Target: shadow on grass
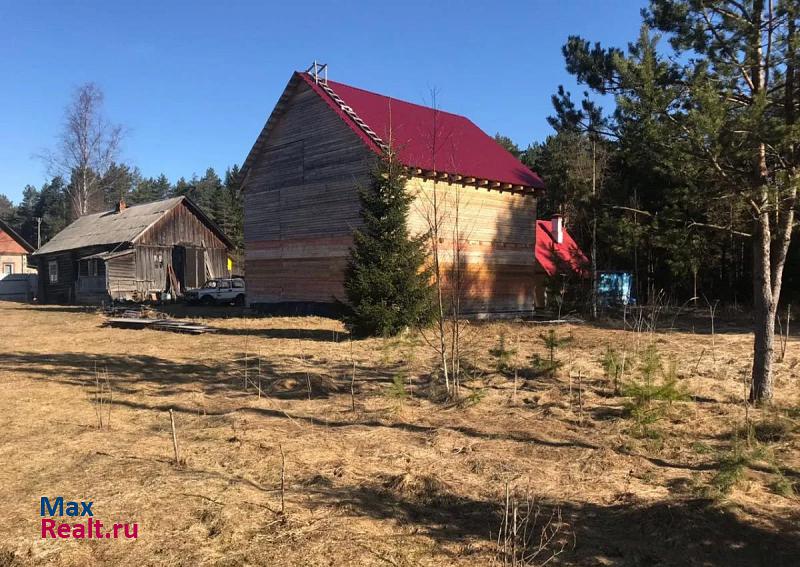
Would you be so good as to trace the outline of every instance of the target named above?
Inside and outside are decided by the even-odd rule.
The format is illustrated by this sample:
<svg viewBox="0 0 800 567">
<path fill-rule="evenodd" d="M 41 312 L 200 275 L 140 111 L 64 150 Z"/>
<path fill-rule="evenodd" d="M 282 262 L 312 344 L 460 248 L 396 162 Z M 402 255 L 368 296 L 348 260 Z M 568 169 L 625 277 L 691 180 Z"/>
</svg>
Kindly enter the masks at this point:
<svg viewBox="0 0 800 567">
<path fill-rule="evenodd" d="M 37 304 L 31 304 L 19 303 L 20 308 L 32 311 L 51 313 L 94 313 L 98 312 L 98 307 L 90 305 L 59 305 Z"/>
<path fill-rule="evenodd" d="M 242 336 L 251 336 L 270 339 L 290 339 L 305 340 L 319 342 L 332 342 L 336 343 L 347 342 L 350 337 L 348 333 L 340 331 L 321 329 L 279 328 L 240 328 L 236 329 L 226 328 L 221 328 L 217 330 L 217 334 L 221 335 Z"/>
<path fill-rule="evenodd" d="M 707 567 L 752 566 L 788 567 L 800 564 L 800 535 L 793 521 L 778 521 L 769 529 L 757 525 L 707 500 L 690 499 L 637 505 L 625 504 L 604 506 L 592 503 L 569 502 L 558 505 L 564 524 L 562 534 L 569 543 L 556 564 L 577 565 L 657 566 L 703 566 Z M 495 501 L 480 500 L 454 494 L 448 490 L 421 494 L 400 493 L 380 484 L 338 487 L 319 482 L 319 486 L 309 488 L 315 500 L 342 507 L 350 514 L 395 522 L 399 525 L 410 526 L 438 542 L 465 542 L 476 539 L 494 542 L 504 514 L 500 496 Z M 540 525 L 535 528 L 533 540 L 539 542 L 538 532 L 557 506 L 550 502 L 535 502 L 539 509 Z"/>
<path fill-rule="evenodd" d="M 306 370 L 288 369 L 299 365 L 296 357 L 261 357 L 261 361 L 251 353 L 231 353 L 226 359 L 180 362 L 149 355 L 119 355 L 80 353 L 47 354 L 24 352 L 6 353 L 0 352 L 0 368 L 18 369 L 29 375 L 81 387 L 91 387 L 98 371 L 103 377 L 107 370 L 114 392 L 130 394 L 140 391 L 144 385 L 158 388 L 147 392 L 151 396 L 165 397 L 200 388 L 205 395 L 218 393 L 250 395 L 244 393 L 245 371 L 245 359 L 247 363 L 248 390 L 254 392 L 260 372 L 263 392 L 272 397 L 282 399 L 300 399 L 309 397 L 309 382 L 311 386 L 311 398 L 326 398 L 335 393 L 349 389 L 349 377 L 354 369 L 348 362 L 316 364 L 309 360 Z M 392 381 L 392 377 L 400 367 L 396 365 L 374 368 L 359 365 L 356 369 L 358 380 L 356 391 L 369 387 L 379 387 Z"/>
<path fill-rule="evenodd" d="M 176 412 L 194 415 L 201 413 L 212 416 L 228 415 L 237 413 L 258 415 L 264 417 L 290 420 L 327 428 L 349 428 L 353 427 L 394 429 L 413 433 L 430 434 L 442 431 L 452 431 L 475 439 L 490 440 L 514 441 L 557 448 L 579 448 L 597 450 L 598 446 L 578 440 L 555 440 L 539 437 L 523 431 L 506 431 L 500 432 L 484 431 L 476 428 L 463 426 L 439 426 L 398 421 L 384 421 L 374 418 L 368 419 L 338 420 L 331 417 L 321 417 L 297 414 L 275 409 L 249 406 L 238 407 L 221 410 L 209 410 L 178 404 L 150 404 L 128 400 L 114 399 L 112 404 L 137 409 L 167 412 L 171 409 Z M 362 417 L 356 413 L 356 417 Z"/>
</svg>

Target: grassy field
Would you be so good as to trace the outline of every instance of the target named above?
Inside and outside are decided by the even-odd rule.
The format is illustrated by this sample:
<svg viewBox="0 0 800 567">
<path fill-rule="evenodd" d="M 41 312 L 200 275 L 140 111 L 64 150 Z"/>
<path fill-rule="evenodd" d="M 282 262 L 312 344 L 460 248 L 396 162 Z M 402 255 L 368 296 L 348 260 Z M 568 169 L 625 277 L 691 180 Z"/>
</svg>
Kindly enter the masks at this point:
<svg viewBox="0 0 800 567">
<path fill-rule="evenodd" d="M 432 354 L 422 337 L 350 342 L 339 322 L 320 318 L 224 318 L 225 308 L 209 311 L 202 321 L 219 328 L 219 333 L 197 336 L 104 328 L 102 315 L 79 308 L 0 303 L 0 499 L 0 565 L 502 565 L 497 538 L 505 515 L 506 489 L 524 517 L 530 509 L 528 553 L 536 553 L 542 534 L 547 540 L 530 564 L 573 565 L 800 565 L 800 377 L 798 339 L 790 338 L 786 359 L 777 365 L 776 404 L 768 409 L 745 408 L 743 397 L 752 339 L 744 329 L 718 322 L 713 336 L 701 320 L 679 332 L 636 333 L 612 326 L 559 325 L 557 334 L 574 338 L 555 353 L 563 364 L 553 377 L 533 358 L 549 356 L 539 335 L 547 328 L 529 323 L 472 323 L 466 333 L 465 364 L 469 370 L 460 405 L 440 401 L 440 388 L 431 378 Z M 39 497 L 91 500 L 97 519 L 139 523 L 137 540 L 56 540 L 40 538 Z M 669 397 L 675 401 L 640 401 L 648 347 L 662 358 L 655 385 L 674 380 L 670 388 L 650 388 L 651 397 Z M 619 396 L 600 364 L 609 346 L 628 358 Z M 95 377 L 107 374 L 112 394 L 104 394 L 104 427 L 99 428 Z M 182 465 L 175 465 L 169 410 L 174 410 Z M 516 355 L 498 353 L 501 338 Z"/>
</svg>

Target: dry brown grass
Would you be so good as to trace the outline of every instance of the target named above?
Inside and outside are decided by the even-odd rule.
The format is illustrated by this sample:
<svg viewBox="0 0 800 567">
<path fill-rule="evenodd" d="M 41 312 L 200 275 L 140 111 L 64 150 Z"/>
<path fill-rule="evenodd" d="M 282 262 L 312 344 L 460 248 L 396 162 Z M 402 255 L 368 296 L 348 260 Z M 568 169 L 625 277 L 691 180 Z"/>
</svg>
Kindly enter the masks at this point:
<svg viewBox="0 0 800 567">
<path fill-rule="evenodd" d="M 657 438 L 632 437 L 623 398 L 614 397 L 599 364 L 607 345 L 632 348 L 636 338 L 631 332 L 585 326 L 560 327 L 576 339 L 558 355 L 566 363 L 556 378 L 521 379 L 516 405 L 511 402 L 513 379 L 497 374 L 490 352 L 501 334 L 519 339 L 520 361 L 544 352 L 537 326 L 518 323 L 472 324 L 470 351 L 474 377 L 465 386 L 485 394 L 479 403 L 456 406 L 429 401 L 430 355 L 414 338 L 354 341 L 356 410 L 352 412 L 350 394 L 350 346 L 339 322 L 320 318 L 204 318 L 222 331 L 195 337 L 162 332 L 101 328 L 102 316 L 77 308 L 0 304 L 0 432 L 0 499 L 0 564 L 80 565 L 483 565 L 496 560 L 495 544 L 506 484 L 534 495 L 544 514 L 558 507 L 576 545 L 555 562 L 564 565 L 800 565 L 798 500 L 771 490 L 777 470 L 788 483 L 800 482 L 797 411 L 786 418 L 796 425 L 768 443 L 769 458 L 746 466 L 743 479 L 726 498 L 707 499 L 718 463 L 743 425 L 742 371 L 748 366 L 751 336 L 738 331 L 716 335 L 717 354 L 710 356 L 711 336 L 700 333 L 659 333 L 652 337 L 663 356 L 677 359 L 680 381 L 695 400 L 674 405 L 657 424 Z M 43 495 L 93 501 L 99 519 L 140 522 L 138 541 L 52 541 L 39 539 L 38 501 Z M 776 406 L 782 411 L 800 406 L 797 339 L 792 338 L 785 362 L 778 364 Z M 101 430 L 86 391 L 95 376 L 95 364 L 108 371 L 113 390 L 111 428 Z M 401 403 L 387 393 L 398 373 L 407 373 L 412 388 Z M 168 409 L 175 410 L 183 467 L 174 466 Z M 281 445 L 286 457 L 286 517 L 278 515 Z M 578 417 L 576 382 L 567 379 L 582 371 L 583 420 Z M 771 418 L 778 409 L 749 409 L 754 424 Z M 242 388 L 245 352 L 249 362 L 249 390 Z M 256 394 L 259 357 L 262 397 Z"/>
</svg>

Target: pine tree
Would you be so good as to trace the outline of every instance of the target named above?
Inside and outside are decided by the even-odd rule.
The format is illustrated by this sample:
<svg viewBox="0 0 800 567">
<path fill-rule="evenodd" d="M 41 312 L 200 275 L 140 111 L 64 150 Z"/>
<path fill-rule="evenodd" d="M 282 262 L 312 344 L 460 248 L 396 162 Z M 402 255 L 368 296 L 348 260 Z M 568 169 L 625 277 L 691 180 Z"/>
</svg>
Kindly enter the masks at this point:
<svg viewBox="0 0 800 567">
<path fill-rule="evenodd" d="M 407 220 L 413 197 L 406 192 L 406 174 L 390 150 L 377 164 L 373 172 L 370 185 L 359 190 L 363 226 L 354 232 L 354 242 L 345 275 L 345 288 L 350 310 L 344 319 L 354 334 L 361 336 L 392 336 L 408 327 L 427 323 L 430 319 L 432 300 L 429 271 L 425 267 L 426 255 L 424 235 L 413 237 L 408 233 Z"/>
<path fill-rule="evenodd" d="M 225 203 L 225 221 L 221 228 L 234 244 L 233 256 L 235 269 L 240 272 L 243 265 L 244 230 L 243 197 L 241 189 L 240 171 L 237 164 L 226 170 L 222 196 Z"/>
<path fill-rule="evenodd" d="M 700 227 L 727 233 L 726 248 L 734 235 L 751 239 L 754 339 L 751 401 L 769 401 L 773 395 L 773 362 L 775 317 L 782 290 L 783 273 L 795 223 L 795 209 L 800 188 L 800 55 L 800 10 L 796 0 L 712 0 L 651 0 L 650 9 L 644 12 L 646 23 L 638 44 L 630 46 L 628 57 L 616 48 L 605 49 L 575 36 L 563 47 L 568 69 L 583 84 L 602 95 L 614 94 L 617 105 L 615 137 L 620 137 L 623 154 L 652 171 L 660 177 L 671 170 L 688 181 L 666 180 L 672 191 L 655 200 L 671 215 L 685 215 L 687 228 Z M 560 92 L 556 100 L 558 113 L 576 123 L 587 123 L 597 108 L 585 100 L 579 108 Z M 667 34 L 672 53 L 662 57 L 648 28 L 654 28 Z M 693 253 L 673 268 L 687 267 L 694 272 L 704 250 L 690 242 Z M 747 234 L 737 228 L 745 214 L 750 226 Z M 672 238 L 660 238 L 660 245 L 672 247 Z M 625 148 L 625 138 L 642 140 Z M 701 194 L 702 200 L 680 197 Z M 700 212 L 705 218 L 691 220 Z"/>
<path fill-rule="evenodd" d="M 172 191 L 172 187 L 167 177 L 163 173 L 157 178 L 140 178 L 128 197 L 130 204 L 139 204 L 152 202 L 164 199 L 169 197 Z"/>
<path fill-rule="evenodd" d="M 73 213 L 72 202 L 67 185 L 61 177 L 56 177 L 43 185 L 39 193 L 34 210 L 34 218 L 42 218 L 41 233 L 41 241 L 43 245 L 69 224 Z M 36 238 L 31 241 L 36 243 Z"/>
<path fill-rule="evenodd" d="M 0 218 L 7 221 L 13 217 L 16 211 L 16 209 L 13 204 L 11 200 L 4 194 L 0 194 Z"/>
</svg>

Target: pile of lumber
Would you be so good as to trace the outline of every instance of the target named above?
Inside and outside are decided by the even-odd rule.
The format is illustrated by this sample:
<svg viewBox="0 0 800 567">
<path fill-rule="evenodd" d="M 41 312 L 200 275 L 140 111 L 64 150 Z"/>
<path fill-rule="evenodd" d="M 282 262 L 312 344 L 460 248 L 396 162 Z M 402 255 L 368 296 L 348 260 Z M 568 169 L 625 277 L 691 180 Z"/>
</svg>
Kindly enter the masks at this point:
<svg viewBox="0 0 800 567">
<path fill-rule="evenodd" d="M 196 322 L 189 322 L 166 318 L 164 315 L 156 312 L 150 312 L 146 313 L 142 310 L 127 309 L 107 312 L 109 316 L 105 321 L 104 326 L 126 329 L 150 329 L 191 334 L 203 334 L 209 332 L 216 332 L 218 329 Z"/>
</svg>

